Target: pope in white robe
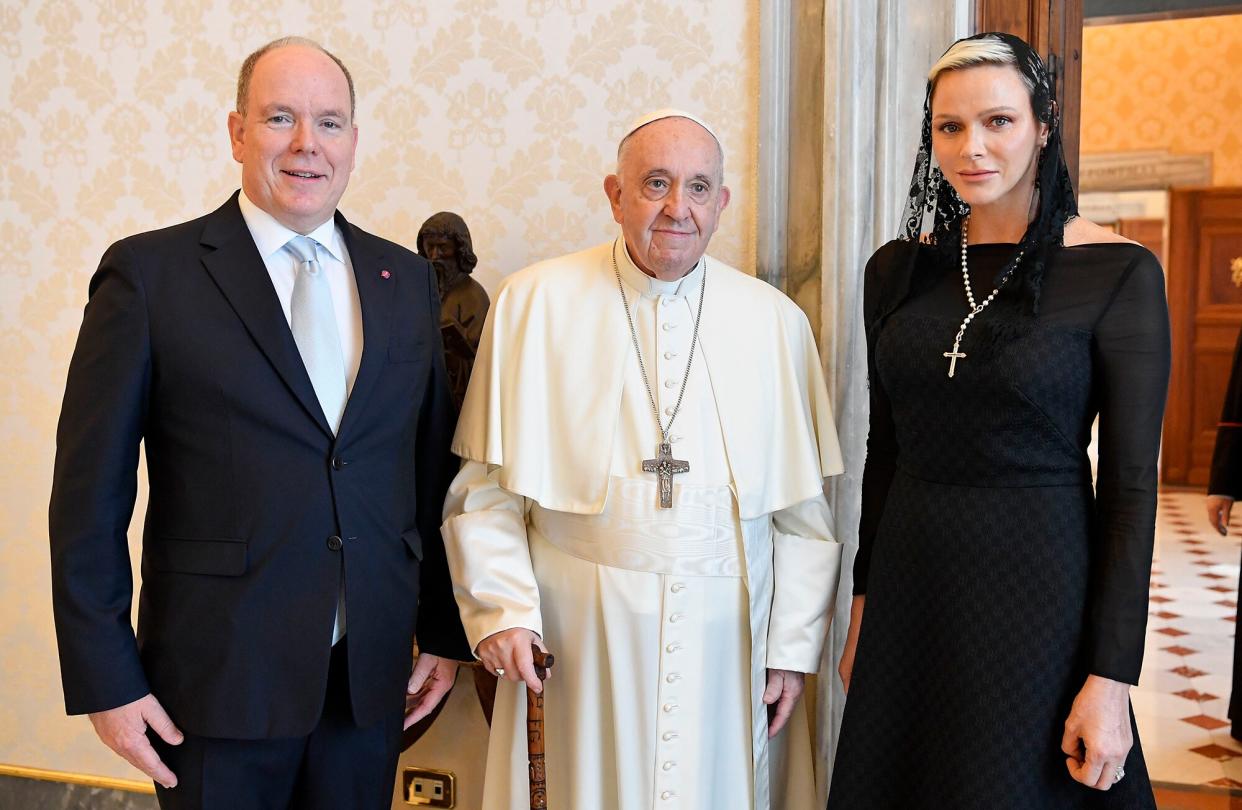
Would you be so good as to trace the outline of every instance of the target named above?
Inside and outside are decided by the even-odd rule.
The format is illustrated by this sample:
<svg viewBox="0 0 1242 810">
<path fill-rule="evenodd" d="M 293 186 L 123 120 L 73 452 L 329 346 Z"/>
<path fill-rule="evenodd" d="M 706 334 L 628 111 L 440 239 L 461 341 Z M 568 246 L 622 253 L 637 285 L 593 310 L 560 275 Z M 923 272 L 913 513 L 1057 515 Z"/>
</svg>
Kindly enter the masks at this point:
<svg viewBox="0 0 1242 810">
<path fill-rule="evenodd" d="M 842 469 L 832 416 L 812 333 L 802 312 L 779 291 L 704 254 L 727 200 L 721 148 L 711 129 L 688 113 L 663 110 L 638 120 L 618 147 L 618 171 L 604 182 L 621 235 L 613 242 L 529 267 L 506 278 L 488 317 L 453 446 L 464 463 L 448 494 L 443 531 L 458 604 L 471 645 L 487 667 L 501 671 L 486 766 L 483 810 L 527 809 L 526 689 L 543 687 L 533 673 L 529 645 L 534 639 L 557 656 L 544 693 L 548 806 L 554 810 L 798 810 L 815 807 L 807 714 L 795 710 L 804 674 L 816 671 L 823 649 L 841 556 L 821 484 Z M 659 475 L 643 469 L 664 442 L 690 470 L 673 476 L 671 507 L 662 507 Z"/>
</svg>

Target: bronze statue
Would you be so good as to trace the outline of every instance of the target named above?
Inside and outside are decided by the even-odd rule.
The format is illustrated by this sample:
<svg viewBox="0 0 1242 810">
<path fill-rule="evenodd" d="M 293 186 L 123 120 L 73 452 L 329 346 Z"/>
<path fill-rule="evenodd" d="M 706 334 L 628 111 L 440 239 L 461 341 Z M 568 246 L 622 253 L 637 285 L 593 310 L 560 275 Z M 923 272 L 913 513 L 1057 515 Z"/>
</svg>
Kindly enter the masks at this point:
<svg viewBox="0 0 1242 810">
<path fill-rule="evenodd" d="M 441 330 L 450 389 L 457 409 L 461 409 L 489 306 L 490 300 L 484 288 L 470 276 L 478 261 L 467 225 L 459 215 L 451 212 L 439 212 L 427 219 L 421 226 L 416 239 L 416 252 L 431 262 L 436 272 L 441 304 Z M 476 690 L 485 719 L 490 727 L 498 678 L 492 673 L 478 666 L 472 667 Z M 434 714 L 410 729 L 405 739 L 405 749 L 417 740 L 435 718 Z"/>
<path fill-rule="evenodd" d="M 449 382 L 456 406 L 460 410 L 490 304 L 489 298 L 483 287 L 470 276 L 477 263 L 468 227 L 460 216 L 451 212 L 439 212 L 427 219 L 420 228 L 416 242 L 417 252 L 431 262 L 436 271 L 441 302 L 441 329 L 445 350 Z"/>
</svg>

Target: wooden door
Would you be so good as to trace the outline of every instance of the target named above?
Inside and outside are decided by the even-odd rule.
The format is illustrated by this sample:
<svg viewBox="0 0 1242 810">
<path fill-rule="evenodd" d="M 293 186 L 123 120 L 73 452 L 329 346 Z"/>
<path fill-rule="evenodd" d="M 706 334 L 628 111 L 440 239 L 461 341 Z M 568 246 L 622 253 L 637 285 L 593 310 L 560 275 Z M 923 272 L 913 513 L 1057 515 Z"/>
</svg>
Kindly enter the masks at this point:
<svg viewBox="0 0 1242 810">
<path fill-rule="evenodd" d="M 1162 266 L 1167 267 L 1167 256 L 1165 250 L 1165 220 L 1158 218 L 1122 218 L 1117 221 L 1115 229 L 1117 233 L 1146 247 L 1158 258 Z"/>
<path fill-rule="evenodd" d="M 1175 189 L 1170 193 L 1169 262 L 1166 269 L 1173 336 L 1173 364 L 1163 441 L 1162 483 L 1200 487 L 1207 484 L 1216 431 L 1232 362 L 1232 355 L 1242 322 L 1242 188 Z"/>
</svg>

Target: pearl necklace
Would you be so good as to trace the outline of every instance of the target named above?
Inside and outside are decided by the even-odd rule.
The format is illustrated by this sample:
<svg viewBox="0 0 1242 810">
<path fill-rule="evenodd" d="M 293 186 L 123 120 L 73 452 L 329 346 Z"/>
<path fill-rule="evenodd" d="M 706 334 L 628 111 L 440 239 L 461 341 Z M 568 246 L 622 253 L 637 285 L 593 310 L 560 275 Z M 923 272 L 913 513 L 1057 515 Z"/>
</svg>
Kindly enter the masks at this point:
<svg viewBox="0 0 1242 810">
<path fill-rule="evenodd" d="M 966 354 L 959 351 L 961 342 L 970 323 L 978 315 L 994 300 L 1000 290 L 1014 273 L 1024 254 L 1021 250 L 1014 261 L 1012 267 L 1008 270 L 988 297 L 981 303 L 976 303 L 969 276 L 967 252 L 968 240 L 968 219 L 964 219 L 962 223 L 961 246 L 961 264 L 964 286 L 970 311 L 964 318 L 954 339 L 952 351 L 943 353 L 944 357 L 950 360 L 948 378 L 954 378 L 957 361 L 966 358 Z"/>
</svg>

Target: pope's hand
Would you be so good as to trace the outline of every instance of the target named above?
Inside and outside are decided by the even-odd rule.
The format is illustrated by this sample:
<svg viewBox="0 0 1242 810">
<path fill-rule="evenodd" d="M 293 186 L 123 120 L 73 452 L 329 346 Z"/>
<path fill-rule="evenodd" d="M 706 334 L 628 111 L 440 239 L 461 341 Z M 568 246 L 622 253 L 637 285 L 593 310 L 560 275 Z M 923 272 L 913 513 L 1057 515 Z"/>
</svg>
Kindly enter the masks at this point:
<svg viewBox="0 0 1242 810">
<path fill-rule="evenodd" d="M 155 731 L 168 745 L 179 745 L 185 738 L 153 695 L 147 695 L 128 704 L 108 710 L 88 714 L 98 736 L 106 745 L 160 785 L 170 789 L 177 786 L 177 777 L 163 762 L 152 745 L 146 734 L 148 727 Z"/>
<path fill-rule="evenodd" d="M 803 673 L 769 668 L 766 688 L 762 698 L 764 703 L 768 705 L 770 718 L 768 732 L 769 738 L 774 737 L 786 724 L 799 698 L 803 694 L 805 676 Z"/>
<path fill-rule="evenodd" d="M 542 693 L 543 683 L 536 674 L 531 649 L 532 643 L 546 652 L 539 635 L 528 629 L 519 627 L 502 631 L 489 636 L 479 643 L 477 650 L 478 656 L 486 669 L 504 679 L 516 682 L 522 681 L 536 693 Z M 551 667 L 546 672 L 551 677 Z"/>
<path fill-rule="evenodd" d="M 458 665 L 457 661 L 422 652 L 418 657 L 407 685 L 406 712 L 403 729 L 407 729 L 431 713 L 452 687 L 455 680 Z"/>
</svg>

